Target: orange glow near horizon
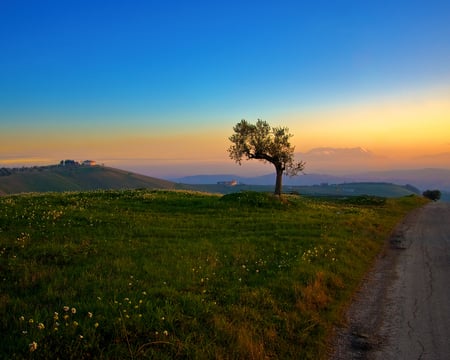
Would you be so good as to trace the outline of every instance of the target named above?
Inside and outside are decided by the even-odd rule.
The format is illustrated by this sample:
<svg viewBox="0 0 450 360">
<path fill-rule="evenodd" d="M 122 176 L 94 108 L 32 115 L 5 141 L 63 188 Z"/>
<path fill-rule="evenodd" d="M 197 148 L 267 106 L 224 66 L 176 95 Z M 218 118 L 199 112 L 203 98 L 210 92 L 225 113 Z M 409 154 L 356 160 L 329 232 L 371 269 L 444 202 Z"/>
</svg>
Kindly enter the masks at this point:
<svg viewBox="0 0 450 360">
<path fill-rule="evenodd" d="M 365 104 L 359 104 L 278 116 L 276 122 L 271 119 L 265 119 L 273 126 L 288 126 L 293 135 L 292 144 L 296 146 L 296 152 L 304 153 L 314 148 L 321 147 L 345 148 L 360 147 L 368 149 L 378 157 L 378 164 L 384 166 L 396 164 L 414 165 L 414 158 L 443 153 L 450 153 L 450 96 L 434 96 L 416 100 L 382 101 Z M 32 129 L 15 133 L 10 130 L 2 132 L 0 144 L 0 167 L 21 164 L 28 166 L 52 163 L 56 160 L 67 159 L 83 160 L 90 159 L 102 162 L 112 161 L 127 165 L 136 164 L 144 162 L 148 164 L 166 162 L 175 166 L 198 163 L 211 169 L 215 163 L 217 168 L 228 168 L 234 164 L 228 157 L 227 150 L 230 144 L 228 138 L 232 133 L 232 127 L 241 119 L 231 119 L 229 124 L 209 122 L 202 129 L 186 126 L 171 129 L 167 126 L 161 125 L 161 129 L 129 128 L 110 128 L 105 130 L 95 125 L 89 130 L 63 131 L 63 129 Z M 448 157 L 443 157 L 442 160 L 434 160 L 433 165 L 448 168 L 450 164 L 445 162 Z M 246 170 L 254 167 L 245 164 L 238 169 Z M 309 168 L 314 168 L 315 164 L 309 164 Z M 257 119 L 246 119 L 253 122 Z"/>
<path fill-rule="evenodd" d="M 351 107 L 335 109 L 302 116 L 305 120 L 298 121 L 298 133 L 295 137 L 295 142 L 302 151 L 321 146 L 334 147 L 364 147 L 379 155 L 397 158 L 409 158 L 423 155 L 450 152 L 450 98 L 434 100 L 425 100 L 414 102 L 404 102 L 363 105 L 356 105 Z"/>
</svg>

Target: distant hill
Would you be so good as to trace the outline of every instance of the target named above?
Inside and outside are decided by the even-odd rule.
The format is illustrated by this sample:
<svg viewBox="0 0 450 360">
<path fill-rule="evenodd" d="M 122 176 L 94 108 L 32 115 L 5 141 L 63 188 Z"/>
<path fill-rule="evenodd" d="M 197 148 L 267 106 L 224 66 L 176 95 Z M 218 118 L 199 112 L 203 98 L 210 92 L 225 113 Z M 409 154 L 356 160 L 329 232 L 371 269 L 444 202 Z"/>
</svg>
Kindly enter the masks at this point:
<svg viewBox="0 0 450 360">
<path fill-rule="evenodd" d="M 338 176 L 310 173 L 293 177 L 284 177 L 283 182 L 284 186 L 306 186 L 326 184 L 336 184 L 362 182 L 381 182 L 402 185 L 410 184 L 422 191 L 429 189 L 438 189 L 442 191 L 450 192 L 450 169 L 418 169 L 414 170 L 397 170 L 361 173 Z M 252 177 L 245 177 L 228 174 L 222 174 L 220 175 L 197 175 L 174 179 L 171 180 L 178 183 L 189 184 L 216 184 L 221 181 L 227 181 L 236 180 L 239 184 L 254 185 L 275 185 L 275 174 L 270 174 Z"/>
<path fill-rule="evenodd" d="M 422 190 L 433 189 L 450 192 L 450 169 L 432 168 L 425 168 L 423 169 L 397 170 L 370 172 L 352 175 L 353 178 L 360 181 L 387 181 L 399 184 L 411 184 Z"/>
<path fill-rule="evenodd" d="M 176 185 L 172 182 L 113 168 L 98 166 L 49 166 L 14 169 L 10 169 L 4 168 L 0 169 L 0 195 L 12 194 L 28 192 L 53 192 L 76 191 L 95 190 L 118 189 L 152 188 L 157 189 L 173 189 Z"/>
<path fill-rule="evenodd" d="M 206 175 L 196 175 L 169 179 L 174 182 L 185 184 L 216 184 L 220 182 L 236 180 L 238 183 L 248 185 L 275 185 L 275 173 L 251 177 L 246 177 L 230 174 Z M 322 183 L 341 183 L 347 181 L 347 178 L 337 176 L 317 174 L 308 174 L 304 175 L 300 175 L 292 178 L 285 176 L 283 180 L 283 185 L 301 185 L 305 186 L 314 185 L 318 185 Z"/>
<path fill-rule="evenodd" d="M 442 192 L 441 196 L 441 200 L 444 201 L 450 202 L 450 192 Z"/>
<path fill-rule="evenodd" d="M 200 175 L 174 179 L 170 181 L 142 175 L 127 171 L 103 166 L 63 166 L 54 165 L 49 166 L 9 169 L 0 167 L 0 195 L 14 194 L 28 192 L 51 192 L 144 188 L 157 189 L 187 189 L 226 194 L 232 192 L 249 190 L 256 191 L 273 191 L 275 175 L 271 174 L 257 177 L 242 177 L 227 174 L 217 175 Z M 425 189 L 438 189 L 442 191 L 442 199 L 448 201 L 450 197 L 449 188 L 450 170 L 434 169 L 361 174 L 345 177 L 315 174 L 302 175 L 294 178 L 285 177 L 283 191 L 308 195 L 329 195 L 336 196 L 373 195 L 389 197 L 396 197 L 420 193 Z M 229 182 L 233 180 L 237 181 L 237 186 L 230 186 Z"/>
</svg>

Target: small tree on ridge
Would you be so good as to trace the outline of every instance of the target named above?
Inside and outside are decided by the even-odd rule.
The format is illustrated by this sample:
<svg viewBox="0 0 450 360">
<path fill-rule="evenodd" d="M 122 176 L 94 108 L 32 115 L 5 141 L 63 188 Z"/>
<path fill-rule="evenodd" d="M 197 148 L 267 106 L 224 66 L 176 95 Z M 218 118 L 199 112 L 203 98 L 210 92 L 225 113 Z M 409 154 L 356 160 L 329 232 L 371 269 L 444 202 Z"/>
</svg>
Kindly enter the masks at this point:
<svg viewBox="0 0 450 360">
<path fill-rule="evenodd" d="M 288 127 L 272 127 L 265 121 L 258 119 L 256 124 L 252 124 L 243 119 L 233 127 L 234 134 L 228 138 L 234 144 L 229 147 L 228 151 L 230 158 L 235 160 L 240 166 L 243 158 L 247 160 L 256 159 L 274 164 L 276 172 L 276 181 L 274 194 L 281 195 L 282 189 L 282 177 L 284 172 L 290 176 L 295 176 L 304 169 L 305 165 L 304 161 L 294 162 L 294 153 L 295 147 L 290 144 L 289 140 L 293 135 L 289 133 Z"/>
<path fill-rule="evenodd" d="M 427 198 L 431 200 L 436 201 L 440 199 L 441 197 L 441 193 L 439 190 L 435 189 L 436 190 L 428 190 L 424 191 L 422 195 Z"/>
</svg>

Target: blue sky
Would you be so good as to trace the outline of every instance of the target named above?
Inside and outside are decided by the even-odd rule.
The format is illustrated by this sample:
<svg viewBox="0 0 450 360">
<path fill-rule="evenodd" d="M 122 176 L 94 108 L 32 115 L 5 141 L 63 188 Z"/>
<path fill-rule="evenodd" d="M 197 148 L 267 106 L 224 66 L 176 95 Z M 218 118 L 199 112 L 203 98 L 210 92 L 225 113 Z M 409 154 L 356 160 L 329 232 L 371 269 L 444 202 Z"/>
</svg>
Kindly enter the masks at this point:
<svg viewBox="0 0 450 360">
<path fill-rule="evenodd" d="M 433 102 L 442 103 L 448 95 L 450 80 L 450 1 L 101 1 L 68 1 L 0 0 L 0 141 L 6 140 L 0 151 L 4 158 L 54 158 L 61 149 L 65 155 L 108 158 L 107 152 L 119 138 L 136 144 L 156 140 L 160 148 L 132 146 L 133 150 L 126 154 L 126 143 L 119 151 L 123 158 L 163 158 L 170 152 L 170 159 L 182 158 L 186 161 L 204 161 L 207 153 L 215 155 L 209 160 L 227 159 L 225 140 L 241 117 L 250 120 L 263 119 L 274 125 L 287 125 L 298 138 L 297 149 L 304 151 L 313 146 L 336 146 L 327 137 L 302 145 L 303 130 L 325 121 L 327 127 L 343 125 L 325 118 L 344 108 L 351 112 L 358 107 L 375 108 L 379 105 Z M 73 131 L 75 140 L 55 146 L 54 139 L 66 136 L 66 131 Z M 206 139 L 212 135 L 225 139 L 220 149 Z M 164 141 L 178 144 L 178 154 L 163 147 Z M 25 139 L 19 149 L 9 144 L 7 138 Z M 439 137 L 440 148 L 423 152 L 446 152 L 445 139 Z M 439 122 L 449 114 L 445 106 L 440 108 Z M 188 155 L 196 144 L 203 149 Z M 362 119 L 372 119 L 370 114 L 363 113 Z M 83 135 L 91 131 L 89 142 Z"/>
</svg>

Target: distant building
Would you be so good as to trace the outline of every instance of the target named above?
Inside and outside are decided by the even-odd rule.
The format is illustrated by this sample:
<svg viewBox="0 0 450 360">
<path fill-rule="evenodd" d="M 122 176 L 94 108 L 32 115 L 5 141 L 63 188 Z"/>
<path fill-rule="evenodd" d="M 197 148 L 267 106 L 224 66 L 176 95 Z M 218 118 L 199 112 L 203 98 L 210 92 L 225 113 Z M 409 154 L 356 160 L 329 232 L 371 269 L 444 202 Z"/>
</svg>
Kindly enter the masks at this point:
<svg viewBox="0 0 450 360">
<path fill-rule="evenodd" d="M 96 165 L 96 161 L 92 160 L 86 160 L 82 162 L 82 165 L 85 166 L 94 166 Z"/>
<path fill-rule="evenodd" d="M 217 182 L 218 185 L 233 186 L 234 186 L 238 185 L 238 181 L 236 180 L 232 180 L 230 181 L 221 181 Z"/>
</svg>

